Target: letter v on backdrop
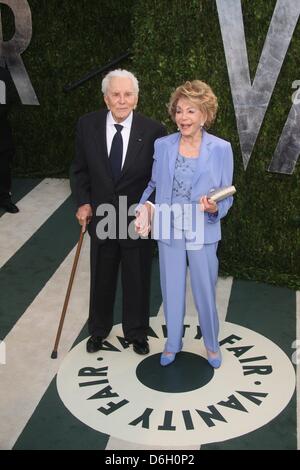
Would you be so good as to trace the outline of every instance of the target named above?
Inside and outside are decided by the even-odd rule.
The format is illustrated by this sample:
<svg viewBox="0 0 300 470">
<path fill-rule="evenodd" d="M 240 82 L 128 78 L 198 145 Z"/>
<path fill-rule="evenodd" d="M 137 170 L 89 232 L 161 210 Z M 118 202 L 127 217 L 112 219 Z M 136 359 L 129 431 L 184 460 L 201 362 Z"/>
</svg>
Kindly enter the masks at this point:
<svg viewBox="0 0 300 470">
<path fill-rule="evenodd" d="M 245 170 L 249 161 L 268 106 L 300 13 L 300 0 L 277 0 L 254 80 L 251 85 L 245 36 L 241 0 L 216 0 L 228 71 L 244 165 Z M 300 141 L 299 137 L 300 119 L 300 103 L 295 101 L 292 106 L 271 162 L 269 171 L 288 174 L 292 174 L 300 153 Z"/>
</svg>

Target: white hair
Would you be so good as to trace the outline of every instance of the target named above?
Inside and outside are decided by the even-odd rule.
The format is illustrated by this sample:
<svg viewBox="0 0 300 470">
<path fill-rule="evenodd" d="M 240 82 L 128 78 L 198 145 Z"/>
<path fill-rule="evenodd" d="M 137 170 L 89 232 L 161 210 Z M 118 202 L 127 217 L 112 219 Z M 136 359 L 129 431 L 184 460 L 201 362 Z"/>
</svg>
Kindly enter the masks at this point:
<svg viewBox="0 0 300 470">
<path fill-rule="evenodd" d="M 102 83 L 102 93 L 107 96 L 107 92 L 109 87 L 110 80 L 114 77 L 123 77 L 130 78 L 132 81 L 135 92 L 138 96 L 139 90 L 139 84 L 137 78 L 130 72 L 126 70 L 122 69 L 118 69 L 111 71 L 103 78 Z"/>
</svg>

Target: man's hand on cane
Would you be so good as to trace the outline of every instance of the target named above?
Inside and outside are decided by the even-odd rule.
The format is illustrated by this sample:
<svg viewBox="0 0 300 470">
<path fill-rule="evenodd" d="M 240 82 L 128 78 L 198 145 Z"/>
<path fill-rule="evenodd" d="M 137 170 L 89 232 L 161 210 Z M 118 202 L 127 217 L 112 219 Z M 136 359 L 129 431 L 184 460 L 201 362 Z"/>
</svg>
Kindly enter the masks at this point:
<svg viewBox="0 0 300 470">
<path fill-rule="evenodd" d="M 90 204 L 85 204 L 81 206 L 80 206 L 77 211 L 76 213 L 76 217 L 79 223 L 82 227 L 82 231 L 84 234 L 86 230 L 86 226 L 89 224 L 92 217 L 92 209 Z"/>
</svg>

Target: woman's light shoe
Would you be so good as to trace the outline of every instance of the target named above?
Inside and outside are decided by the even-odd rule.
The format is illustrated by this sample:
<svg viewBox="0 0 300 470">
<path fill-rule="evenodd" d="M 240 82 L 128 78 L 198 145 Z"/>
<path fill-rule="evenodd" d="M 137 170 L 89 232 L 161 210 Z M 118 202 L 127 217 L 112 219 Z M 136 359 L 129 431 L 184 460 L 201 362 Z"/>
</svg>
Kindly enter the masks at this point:
<svg viewBox="0 0 300 470">
<path fill-rule="evenodd" d="M 175 360 L 176 354 L 177 353 L 170 353 L 166 354 L 164 351 L 161 355 L 160 360 L 160 365 L 165 366 L 166 366 L 170 364 Z"/>
<path fill-rule="evenodd" d="M 220 367 L 222 362 L 222 357 L 220 349 L 218 351 L 218 357 L 212 358 L 211 359 L 207 353 L 207 358 L 208 362 L 212 367 L 216 369 Z"/>
</svg>

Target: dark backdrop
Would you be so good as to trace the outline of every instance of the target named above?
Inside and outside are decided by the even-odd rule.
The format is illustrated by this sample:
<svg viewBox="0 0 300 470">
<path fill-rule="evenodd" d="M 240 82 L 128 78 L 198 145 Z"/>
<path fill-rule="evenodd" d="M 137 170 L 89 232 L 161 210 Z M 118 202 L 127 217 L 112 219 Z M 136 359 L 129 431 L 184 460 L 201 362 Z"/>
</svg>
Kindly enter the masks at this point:
<svg viewBox="0 0 300 470">
<path fill-rule="evenodd" d="M 235 155 L 235 173 L 234 182 L 238 190 L 234 205 L 223 225 L 223 240 L 220 247 L 221 272 L 237 276 L 281 284 L 300 289 L 300 173 L 299 162 L 292 176 L 267 173 L 267 170 L 291 106 L 292 82 L 300 77 L 300 29 L 297 25 L 246 173 L 243 168 L 223 46 L 215 2 L 210 0 L 103 0 L 29 0 L 33 19 L 33 37 L 30 46 L 22 56 L 40 103 L 40 107 L 16 107 L 12 117 L 17 146 L 15 174 L 33 176 L 66 176 L 73 153 L 74 127 L 77 117 L 102 105 L 100 86 L 100 76 L 67 95 L 62 91 L 63 85 L 83 75 L 94 67 L 100 66 L 129 49 L 133 52 L 132 58 L 119 65 L 137 73 L 141 90 L 139 109 L 144 113 L 166 123 L 170 132 L 175 130 L 166 112 L 166 105 L 171 91 L 185 80 L 197 78 L 209 82 L 219 99 L 219 114 L 212 132 L 232 142 Z M 242 0 L 248 55 L 253 80 L 276 0 Z M 5 38 L 10 36 L 13 26 L 9 9 L 4 7 L 2 11 Z"/>
</svg>

